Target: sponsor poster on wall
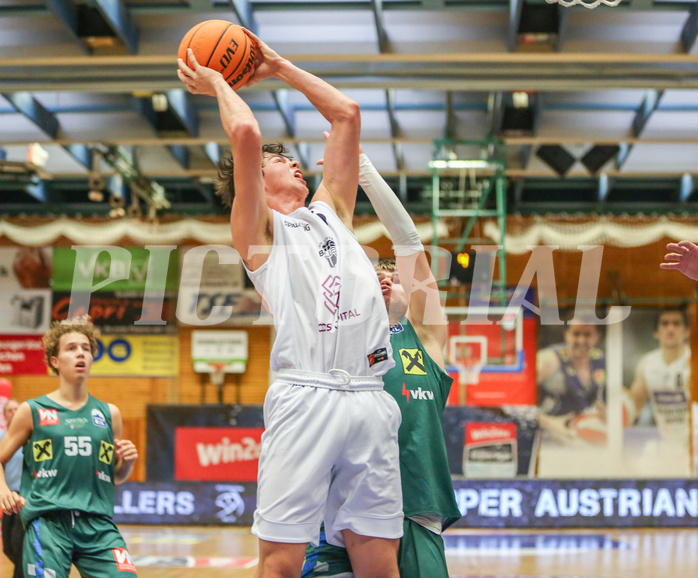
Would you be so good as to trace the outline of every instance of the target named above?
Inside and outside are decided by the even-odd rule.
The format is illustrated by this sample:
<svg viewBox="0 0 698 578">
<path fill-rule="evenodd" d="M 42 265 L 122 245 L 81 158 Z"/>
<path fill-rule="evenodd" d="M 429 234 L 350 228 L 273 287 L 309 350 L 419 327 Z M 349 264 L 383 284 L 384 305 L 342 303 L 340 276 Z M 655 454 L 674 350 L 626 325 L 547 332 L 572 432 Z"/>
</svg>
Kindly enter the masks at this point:
<svg viewBox="0 0 698 578">
<path fill-rule="evenodd" d="M 221 427 L 178 427 L 175 431 L 175 479 L 195 481 L 224 481 L 233 480 L 243 482 L 252 482 L 257 480 L 258 461 L 261 450 L 261 438 L 264 428 Z"/>
<path fill-rule="evenodd" d="M 0 325 L 0 334 L 15 335 L 41 335 L 48 330 L 50 323 L 51 294 L 50 285 L 52 269 L 52 249 L 40 247 L 2 247 L 0 251 L 0 317 L 3 321 Z"/>
<path fill-rule="evenodd" d="M 690 331 L 688 319 L 683 310 L 633 307 L 628 317 L 616 326 L 585 324 L 576 320 L 563 326 L 541 326 L 539 332 L 538 370 L 539 420 L 542 430 L 539 475 L 543 477 L 672 478 L 690 475 L 689 427 Z M 619 386 L 620 414 L 610 414 L 607 410 L 608 386 L 606 371 L 610 355 L 622 361 L 622 382 Z M 609 442 L 611 430 L 619 431 L 620 443 L 612 446 Z"/>
<path fill-rule="evenodd" d="M 169 335 L 102 335 L 98 340 L 98 351 L 95 356 L 91 376 L 156 377 L 174 377 L 178 375 L 179 367 L 179 345 L 177 336 Z"/>
<path fill-rule="evenodd" d="M 44 362 L 44 348 L 41 336 L 37 335 L 29 335 L 25 336 L 19 335 L 0 335 L 0 375 L 46 375 L 48 371 L 46 364 Z"/>
<path fill-rule="evenodd" d="M 177 308 L 177 319 L 182 324 L 196 326 L 242 326 L 264 324 L 271 324 L 271 318 L 263 306 L 260 298 L 246 275 L 238 253 L 231 246 L 207 245 L 182 249 L 181 276 Z"/>
<path fill-rule="evenodd" d="M 146 333 L 161 334 L 174 332 L 174 306 L 176 295 L 179 265 L 178 250 L 173 246 L 154 246 L 146 248 L 126 248 L 114 246 L 78 246 L 71 248 L 58 248 L 54 249 L 52 278 L 53 296 L 52 319 L 63 320 L 71 314 L 78 315 L 89 313 L 96 326 L 109 333 Z"/>
<path fill-rule="evenodd" d="M 53 295 L 53 302 L 51 312 L 52 319 L 61 321 L 68 318 L 71 305 L 71 301 L 85 297 L 85 303 L 90 303 L 88 308 L 80 307 L 74 310 L 76 315 L 89 314 L 95 326 L 105 333 L 112 333 L 163 334 L 176 332 L 176 326 L 167 320 L 172 319 L 174 304 L 173 299 L 169 297 L 149 299 L 140 294 L 132 292 L 100 292 L 92 294 L 77 292 L 69 292 L 55 291 Z"/>
</svg>

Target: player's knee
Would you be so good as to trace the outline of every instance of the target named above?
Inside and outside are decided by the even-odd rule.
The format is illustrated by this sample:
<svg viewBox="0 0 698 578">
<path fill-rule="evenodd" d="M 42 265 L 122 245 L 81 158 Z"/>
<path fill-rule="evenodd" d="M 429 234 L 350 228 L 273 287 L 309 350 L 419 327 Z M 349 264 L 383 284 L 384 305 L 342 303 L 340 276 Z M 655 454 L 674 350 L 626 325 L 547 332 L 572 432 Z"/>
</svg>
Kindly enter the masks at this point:
<svg viewBox="0 0 698 578">
<path fill-rule="evenodd" d="M 289 544 L 270 542 L 260 540 L 259 562 L 257 576 L 261 578 L 297 578 L 301 575 L 306 548 L 306 544 Z"/>
</svg>

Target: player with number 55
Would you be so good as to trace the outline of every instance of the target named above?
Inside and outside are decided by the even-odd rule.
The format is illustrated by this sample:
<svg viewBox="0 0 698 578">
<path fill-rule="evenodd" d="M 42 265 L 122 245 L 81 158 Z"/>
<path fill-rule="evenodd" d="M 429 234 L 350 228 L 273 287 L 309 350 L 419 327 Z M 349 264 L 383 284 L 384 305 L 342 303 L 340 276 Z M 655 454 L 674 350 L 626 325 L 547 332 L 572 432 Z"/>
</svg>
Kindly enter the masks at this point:
<svg viewBox="0 0 698 578">
<path fill-rule="evenodd" d="M 122 439 L 122 418 L 117 406 L 98 400 L 87 392 L 87 384 L 97 346 L 97 331 L 86 317 L 54 323 L 43 339 L 47 366 L 59 379 L 58 390 L 20 404 L 7 433 L 0 441 L 0 508 L 7 513 L 20 513 L 26 532 L 23 551 L 23 571 L 26 576 L 68 577 L 72 562 L 82 576 L 99 577 L 136 576 L 136 570 L 122 537 L 113 520 L 115 486 L 128 478 L 138 457 L 137 449 L 131 441 Z M 20 447 L 25 447 L 20 493 L 10 491 L 5 480 L 4 466 Z"/>
</svg>

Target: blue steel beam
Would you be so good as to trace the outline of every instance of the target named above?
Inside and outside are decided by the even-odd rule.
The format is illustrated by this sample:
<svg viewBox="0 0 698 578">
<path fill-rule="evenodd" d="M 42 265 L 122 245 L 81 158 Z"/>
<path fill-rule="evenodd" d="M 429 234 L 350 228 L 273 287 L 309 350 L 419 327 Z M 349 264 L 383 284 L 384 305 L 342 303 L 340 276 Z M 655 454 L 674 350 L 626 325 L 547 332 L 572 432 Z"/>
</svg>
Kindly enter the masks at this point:
<svg viewBox="0 0 698 578">
<path fill-rule="evenodd" d="M 181 89 L 170 90 L 166 92 L 170 108 L 186 130 L 192 137 L 197 137 L 199 133 L 199 118 L 195 107 L 192 101 L 192 97 L 188 91 Z"/>
<path fill-rule="evenodd" d="M 691 52 L 696 42 L 698 35 L 698 2 L 695 2 L 691 9 L 687 20 L 683 28 L 681 35 L 681 41 L 684 52 L 687 53 Z"/>
<path fill-rule="evenodd" d="M 395 103 L 394 90 L 385 90 L 386 102 L 386 107 L 389 119 L 390 129 L 392 139 L 399 139 L 402 133 L 398 124 L 395 112 L 396 107 Z M 401 172 L 404 168 L 404 157 L 401 143 L 393 141 L 392 147 L 397 170 Z M 400 198 L 406 198 L 407 193 L 406 189 L 400 191 Z"/>
<path fill-rule="evenodd" d="M 516 48 L 521 17 L 524 1 L 522 0 L 510 0 L 509 13 L 509 20 L 507 36 L 507 50 L 512 53 Z"/>
<path fill-rule="evenodd" d="M 45 108 L 30 92 L 18 92 L 2 95 L 18 112 L 22 114 L 35 124 L 39 129 L 52 139 L 56 139 L 59 131 L 59 122 L 56 116 Z"/>
<path fill-rule="evenodd" d="M 138 29 L 126 6 L 122 0 L 94 0 L 100 12 L 122 43 L 132 54 L 136 54 L 138 51 L 139 34 Z"/>
<path fill-rule="evenodd" d="M 389 40 L 384 26 L 383 7 L 383 0 L 371 0 L 370 3 L 374 18 L 375 25 L 380 53 L 386 53 L 390 51 Z"/>
<path fill-rule="evenodd" d="M 663 90 L 656 90 L 652 89 L 647 91 L 645 98 L 637 111 L 632 123 L 631 130 L 634 137 L 639 138 L 651 116 L 657 109 L 664 92 Z M 634 145 L 621 145 L 621 149 L 617 155 L 615 164 L 616 170 L 620 170 L 628 158 Z"/>
<path fill-rule="evenodd" d="M 231 6 L 242 26 L 246 28 L 255 34 L 257 34 L 257 25 L 253 11 L 252 6 L 248 0 L 231 0 Z"/>
<path fill-rule="evenodd" d="M 89 47 L 84 43 L 79 35 L 78 26 L 79 19 L 78 16 L 78 10 L 73 0 L 46 0 L 46 5 L 63 24 L 81 47 L 86 53 L 90 53 Z"/>
</svg>

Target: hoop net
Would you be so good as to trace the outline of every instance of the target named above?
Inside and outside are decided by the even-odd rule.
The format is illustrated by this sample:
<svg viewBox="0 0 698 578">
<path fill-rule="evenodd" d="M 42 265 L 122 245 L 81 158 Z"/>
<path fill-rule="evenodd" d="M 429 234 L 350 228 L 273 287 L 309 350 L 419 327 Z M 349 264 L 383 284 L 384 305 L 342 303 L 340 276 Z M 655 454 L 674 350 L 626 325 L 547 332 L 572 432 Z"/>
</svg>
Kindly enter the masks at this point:
<svg viewBox="0 0 698 578">
<path fill-rule="evenodd" d="M 458 371 L 459 369 L 459 383 L 465 385 L 478 385 L 480 373 L 483 366 L 476 357 L 469 359 L 463 359 L 459 360 Z"/>
<path fill-rule="evenodd" d="M 225 376 L 224 369 L 227 364 L 225 363 L 219 363 L 211 362 L 208 364 L 211 369 L 209 378 L 211 384 L 219 386 L 224 383 Z"/>
<path fill-rule="evenodd" d="M 595 8 L 603 4 L 613 7 L 619 5 L 622 0 L 545 0 L 551 4 L 557 3 L 565 7 L 570 7 L 574 5 L 580 5 L 585 7 L 591 9 Z"/>
</svg>

